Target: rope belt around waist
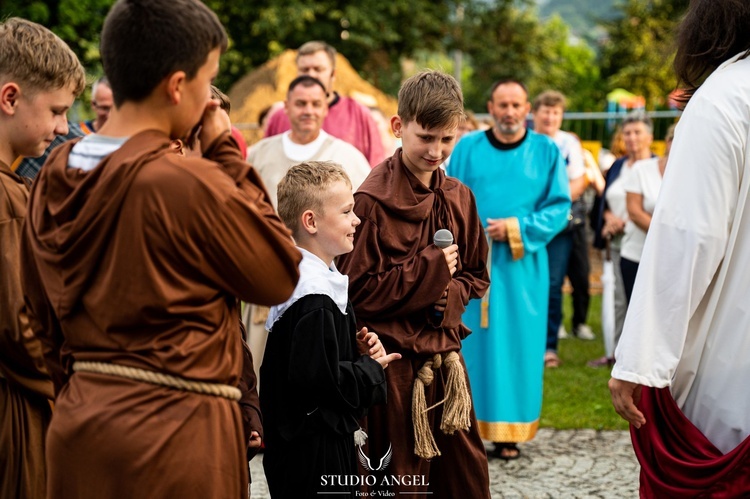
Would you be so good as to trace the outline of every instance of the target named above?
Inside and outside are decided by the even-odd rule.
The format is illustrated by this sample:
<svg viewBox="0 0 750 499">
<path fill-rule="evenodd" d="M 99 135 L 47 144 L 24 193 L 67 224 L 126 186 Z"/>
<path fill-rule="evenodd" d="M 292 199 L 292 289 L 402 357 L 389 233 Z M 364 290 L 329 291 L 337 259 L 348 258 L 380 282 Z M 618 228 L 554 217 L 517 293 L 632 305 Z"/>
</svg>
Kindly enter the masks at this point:
<svg viewBox="0 0 750 499">
<path fill-rule="evenodd" d="M 427 360 L 419 370 L 413 386 L 412 409 L 415 443 L 414 453 L 421 458 L 428 460 L 441 455 L 433 436 L 427 416 L 427 412 L 442 404 L 446 404 L 443 411 L 440 429 L 445 435 L 452 435 L 459 430 L 468 430 L 471 423 L 470 417 L 472 404 L 466 381 L 466 374 L 457 352 L 450 352 L 444 355 L 435 354 L 431 359 Z M 426 406 L 425 388 L 431 385 L 434 378 L 434 370 L 440 370 L 444 363 L 448 372 L 444 392 L 445 398 L 430 407 Z"/>
<path fill-rule="evenodd" d="M 95 373 L 115 376 L 186 391 L 226 398 L 232 400 L 239 401 L 242 394 L 238 388 L 227 385 L 190 380 L 175 376 L 138 368 L 109 363 L 86 361 L 76 361 L 73 365 L 73 371 Z"/>
</svg>

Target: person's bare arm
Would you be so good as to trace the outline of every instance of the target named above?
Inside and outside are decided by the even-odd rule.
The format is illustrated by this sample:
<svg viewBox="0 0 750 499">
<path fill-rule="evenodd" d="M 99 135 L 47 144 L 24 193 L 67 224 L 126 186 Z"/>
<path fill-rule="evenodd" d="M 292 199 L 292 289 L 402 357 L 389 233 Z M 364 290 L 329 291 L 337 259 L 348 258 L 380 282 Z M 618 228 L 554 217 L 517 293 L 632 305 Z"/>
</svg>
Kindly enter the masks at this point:
<svg viewBox="0 0 750 499">
<path fill-rule="evenodd" d="M 627 192 L 626 195 L 627 210 L 630 219 L 634 224 L 645 232 L 648 231 L 651 221 L 652 215 L 644 210 L 643 205 L 643 195 L 638 193 Z"/>
<path fill-rule="evenodd" d="M 585 174 L 577 178 L 569 181 L 569 185 L 571 197 L 571 200 L 575 201 L 582 195 L 585 190 L 587 186 L 587 178 Z"/>
</svg>

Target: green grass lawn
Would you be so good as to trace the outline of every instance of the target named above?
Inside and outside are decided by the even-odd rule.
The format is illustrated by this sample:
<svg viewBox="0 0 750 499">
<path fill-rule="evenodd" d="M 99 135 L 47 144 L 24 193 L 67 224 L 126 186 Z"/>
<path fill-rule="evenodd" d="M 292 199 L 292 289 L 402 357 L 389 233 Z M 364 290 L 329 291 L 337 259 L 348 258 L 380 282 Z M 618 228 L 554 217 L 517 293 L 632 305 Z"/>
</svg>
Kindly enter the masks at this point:
<svg viewBox="0 0 750 499">
<path fill-rule="evenodd" d="M 591 341 L 585 341 L 572 337 L 560 341 L 558 351 L 562 364 L 558 369 L 545 369 L 541 426 L 558 429 L 567 429 L 590 428 L 600 430 L 626 430 L 629 426 L 613 410 L 607 385 L 611 369 L 605 368 L 594 369 L 587 366 L 585 362 L 605 355 L 601 333 L 601 296 L 592 296 L 589 313 L 589 324 L 596 334 L 598 339 Z M 569 295 L 565 295 L 564 304 L 565 328 L 570 331 L 571 308 Z"/>
</svg>

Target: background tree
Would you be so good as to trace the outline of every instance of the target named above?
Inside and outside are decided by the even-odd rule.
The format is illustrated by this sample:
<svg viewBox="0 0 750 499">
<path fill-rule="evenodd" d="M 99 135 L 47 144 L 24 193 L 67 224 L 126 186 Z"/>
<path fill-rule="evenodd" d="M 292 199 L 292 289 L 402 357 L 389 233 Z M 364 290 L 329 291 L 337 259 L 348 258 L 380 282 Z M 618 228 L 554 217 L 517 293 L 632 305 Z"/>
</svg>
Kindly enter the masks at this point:
<svg viewBox="0 0 750 499">
<path fill-rule="evenodd" d="M 99 51 L 99 37 L 105 17 L 114 0 L 36 0 L 32 1 L 24 0 L 3 0 L 0 4 L 0 20 L 13 15 L 22 17 L 46 26 L 67 42 L 80 59 L 92 79 L 102 75 Z"/>
<path fill-rule="evenodd" d="M 677 81 L 672 68 L 674 49 L 675 29 L 687 8 L 690 0 L 628 0 L 619 7 L 623 15 L 612 21 L 603 23 L 608 33 L 608 38 L 603 45 L 599 62 L 603 79 L 609 89 L 621 87 L 646 98 L 647 107 L 651 109 L 665 104 L 667 95 L 676 88 Z"/>
<path fill-rule="evenodd" d="M 414 60 L 414 67 L 432 67 L 426 64 L 439 60 L 441 69 L 453 72 L 449 55 L 455 49 L 461 49 L 465 55 L 462 80 L 468 108 L 481 112 L 485 110 L 486 91 L 494 80 L 508 75 L 526 81 L 532 96 L 548 88 L 558 89 L 569 96 L 571 110 L 603 110 L 606 91 L 620 86 L 645 96 L 650 107 L 657 106 L 676 84 L 671 65 L 674 28 L 690 0 L 621 0 L 613 20 L 602 21 L 601 26 L 606 34 L 601 46 L 592 46 L 585 36 L 595 31 L 591 18 L 600 15 L 614 0 L 416 0 L 408 2 L 385 2 L 378 0 L 202 0 L 219 15 L 230 37 L 230 48 L 222 58 L 218 85 L 225 90 L 246 73 L 288 48 L 296 48 L 307 40 L 318 39 L 335 45 L 364 78 L 394 96 L 404 76 L 402 61 Z M 91 81 L 102 74 L 99 56 L 99 35 L 105 15 L 115 0 L 0 0 L 0 18 L 16 15 L 38 22 L 50 28 L 71 46 L 83 63 Z M 538 2 L 546 12 L 555 7 L 579 26 L 583 21 L 584 38 L 572 36 L 567 23 L 554 16 L 541 22 L 537 10 Z M 571 18 L 573 11 L 562 9 L 574 2 L 579 15 Z M 457 7 L 463 8 L 463 17 L 455 17 Z"/>
<path fill-rule="evenodd" d="M 413 0 L 409 2 L 384 2 L 380 0 L 360 0 L 356 2 L 340 0 L 257 0 L 252 2 L 240 1 L 206 0 L 207 5 L 213 9 L 226 27 L 232 41 L 230 51 L 223 57 L 220 84 L 226 88 L 253 67 L 260 65 L 288 48 L 296 48 L 308 40 L 322 40 L 336 47 L 372 83 L 390 93 L 397 91 L 401 78 L 399 62 L 402 56 L 410 56 L 420 49 L 438 47 L 446 34 L 452 3 L 445 0 Z"/>
<path fill-rule="evenodd" d="M 488 98 L 487 91 L 493 82 L 499 79 L 510 77 L 521 80 L 528 86 L 531 97 L 547 89 L 555 89 L 563 92 L 569 97 L 571 110 L 596 109 L 603 91 L 598 84 L 599 74 L 595 63 L 596 53 L 583 41 L 574 42 L 566 25 L 557 15 L 545 23 L 539 20 L 533 0 L 497 0 L 493 2 L 475 2 L 467 5 L 463 22 L 458 27 L 455 45 L 467 55 L 468 63 L 473 68 L 471 81 L 463 81 L 467 107 L 476 111 L 484 112 Z"/>
<path fill-rule="evenodd" d="M 230 40 L 229 50 L 222 58 L 220 75 L 216 83 L 221 87 L 227 88 L 254 67 L 259 66 L 288 48 L 296 48 L 308 40 L 323 40 L 335 46 L 373 83 L 392 93 L 396 91 L 401 80 L 399 61 L 402 56 L 409 56 L 421 49 L 439 47 L 449 29 L 448 21 L 455 5 L 449 0 L 413 0 L 409 2 L 384 2 L 380 0 L 252 0 L 203 0 L 217 14 L 227 30 Z M 105 16 L 115 0 L 4 0 L 0 4 L 0 18 L 20 16 L 47 26 L 65 40 L 78 55 L 93 80 L 102 73 L 99 57 L 99 36 Z"/>
</svg>

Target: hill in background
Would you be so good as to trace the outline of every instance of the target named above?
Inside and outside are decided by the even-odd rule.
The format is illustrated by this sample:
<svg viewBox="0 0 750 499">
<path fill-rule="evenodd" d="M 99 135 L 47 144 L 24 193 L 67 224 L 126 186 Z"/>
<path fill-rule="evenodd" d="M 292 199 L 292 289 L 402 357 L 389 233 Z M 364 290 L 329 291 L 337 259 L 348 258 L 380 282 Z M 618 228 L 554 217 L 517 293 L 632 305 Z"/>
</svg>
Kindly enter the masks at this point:
<svg viewBox="0 0 750 499">
<path fill-rule="evenodd" d="M 557 13 L 570 27 L 572 32 L 582 38 L 589 40 L 596 40 L 603 34 L 603 30 L 596 26 L 603 20 L 611 20 L 622 14 L 615 7 L 619 0 L 537 0 L 540 18 L 546 19 Z"/>
</svg>

